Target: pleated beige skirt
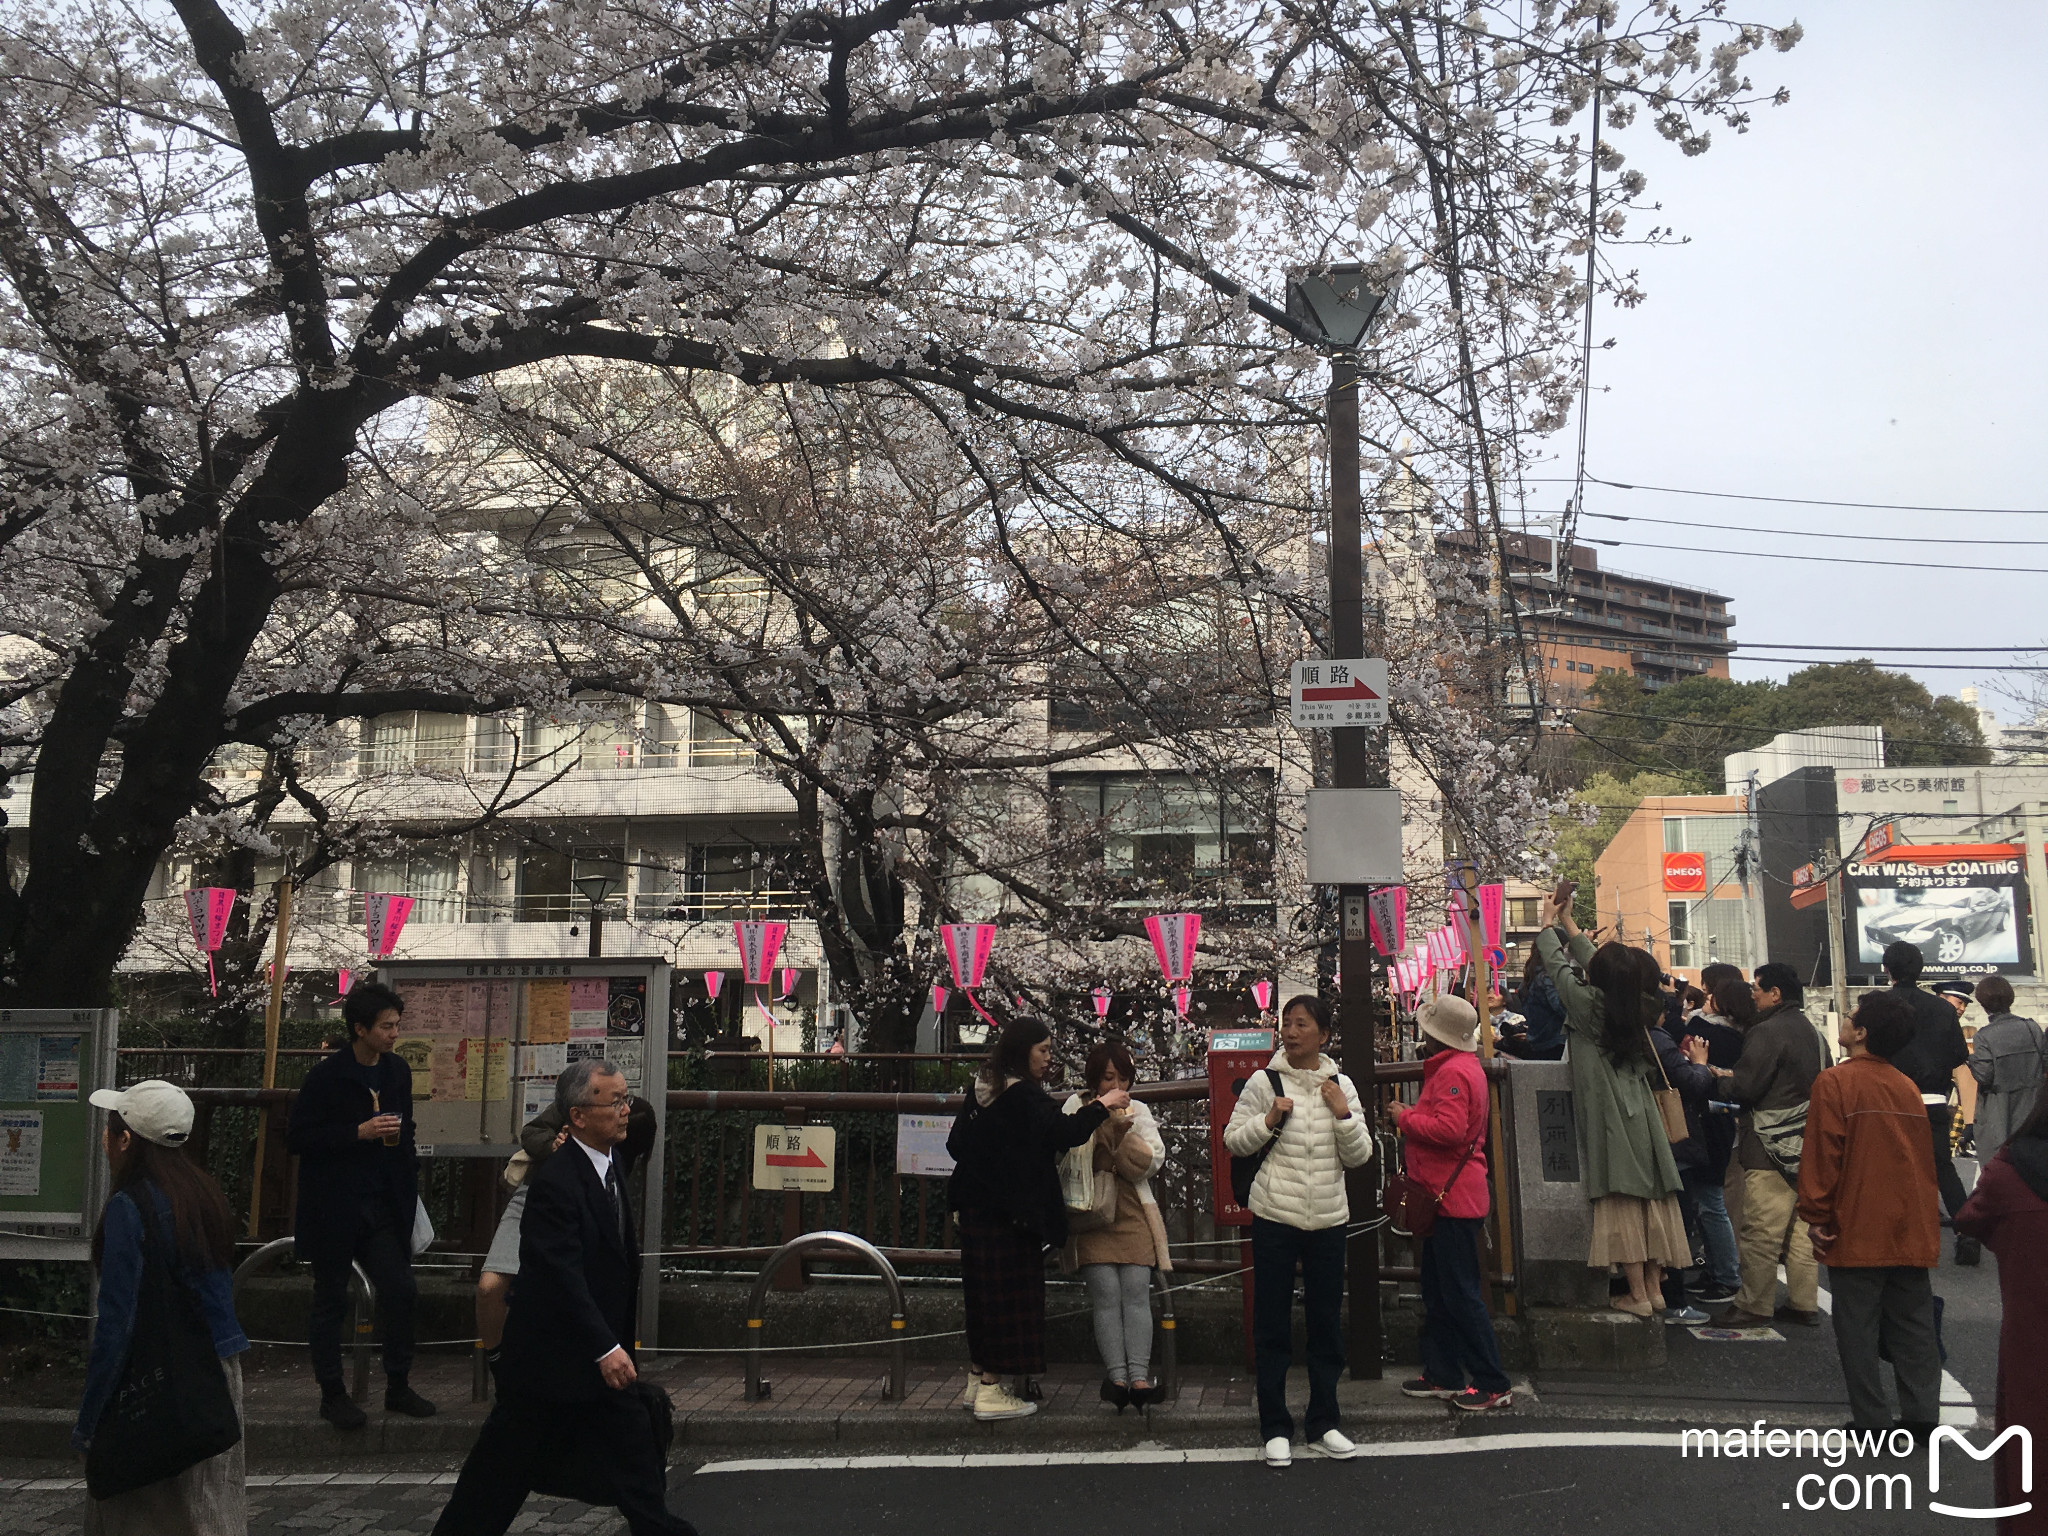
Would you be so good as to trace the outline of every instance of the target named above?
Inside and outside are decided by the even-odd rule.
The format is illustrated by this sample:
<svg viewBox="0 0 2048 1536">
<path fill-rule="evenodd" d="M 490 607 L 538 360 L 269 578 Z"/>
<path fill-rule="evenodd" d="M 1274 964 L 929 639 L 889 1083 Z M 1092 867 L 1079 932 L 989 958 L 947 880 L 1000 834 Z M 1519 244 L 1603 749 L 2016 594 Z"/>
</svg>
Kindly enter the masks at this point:
<svg viewBox="0 0 2048 1536">
<path fill-rule="evenodd" d="M 87 1497 L 84 1524 L 85 1536 L 248 1536 L 244 1439 L 227 1450 L 177 1475 L 102 1501 Z M 242 1412 L 243 1393 L 240 1363 L 237 1357 L 222 1362 L 238 1418 Z"/>
<path fill-rule="evenodd" d="M 1647 1262 L 1682 1268 L 1690 1262 L 1690 1245 L 1685 1233 L 1682 1213 L 1677 1196 L 1671 1194 L 1656 1201 L 1615 1193 L 1593 1201 L 1593 1227 L 1587 1264 L 1600 1269 L 1612 1264 Z"/>
</svg>

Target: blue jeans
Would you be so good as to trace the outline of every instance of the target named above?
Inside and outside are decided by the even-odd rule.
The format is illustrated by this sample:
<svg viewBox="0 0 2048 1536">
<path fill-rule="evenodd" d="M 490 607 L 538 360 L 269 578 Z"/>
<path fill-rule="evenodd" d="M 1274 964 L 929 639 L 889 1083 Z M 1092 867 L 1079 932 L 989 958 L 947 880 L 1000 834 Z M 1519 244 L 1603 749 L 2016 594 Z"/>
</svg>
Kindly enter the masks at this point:
<svg viewBox="0 0 2048 1536">
<path fill-rule="evenodd" d="M 1709 1168 L 1682 1170 L 1681 1175 L 1685 1190 L 1694 1203 L 1705 1253 L 1708 1276 L 1715 1286 L 1739 1288 L 1741 1284 L 1740 1266 L 1735 1235 L 1725 1204 L 1725 1190 L 1723 1180 L 1714 1176 Z"/>
<path fill-rule="evenodd" d="M 1497 1337 L 1485 1303 L 1479 1256 L 1481 1218 L 1452 1218 L 1439 1215 L 1421 1248 L 1420 1271 L 1424 1318 L 1420 1341 L 1422 1376 L 1433 1386 L 1459 1390 L 1468 1383 L 1485 1393 L 1506 1391 L 1510 1384 L 1501 1364 Z"/>
<path fill-rule="evenodd" d="M 1335 1389 L 1346 1363 L 1341 1322 L 1344 1275 L 1345 1228 L 1341 1225 L 1311 1232 L 1255 1216 L 1252 1222 L 1255 1358 L 1261 1439 L 1293 1438 L 1294 1421 L 1286 1406 L 1286 1379 L 1291 1362 L 1294 1273 L 1298 1261 L 1302 1270 L 1309 1394 L 1305 1425 L 1307 1438 L 1312 1441 L 1341 1424 Z"/>
</svg>

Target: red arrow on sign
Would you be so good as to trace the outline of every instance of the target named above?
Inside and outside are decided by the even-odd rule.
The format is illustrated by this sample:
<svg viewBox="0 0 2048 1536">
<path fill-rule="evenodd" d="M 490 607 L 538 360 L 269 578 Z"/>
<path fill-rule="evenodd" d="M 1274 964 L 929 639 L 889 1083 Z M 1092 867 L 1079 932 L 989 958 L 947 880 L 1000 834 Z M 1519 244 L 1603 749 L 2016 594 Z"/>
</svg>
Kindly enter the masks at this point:
<svg viewBox="0 0 2048 1536">
<path fill-rule="evenodd" d="M 802 1155 L 769 1153 L 765 1155 L 765 1163 L 770 1167 L 825 1169 L 826 1165 L 815 1149 L 808 1149 Z"/>
<path fill-rule="evenodd" d="M 1380 695 L 1367 687 L 1363 680 L 1355 678 L 1349 685 L 1326 687 L 1303 687 L 1301 696 L 1305 702 L 1339 701 L 1348 699 L 1367 700 L 1380 699 Z"/>
</svg>

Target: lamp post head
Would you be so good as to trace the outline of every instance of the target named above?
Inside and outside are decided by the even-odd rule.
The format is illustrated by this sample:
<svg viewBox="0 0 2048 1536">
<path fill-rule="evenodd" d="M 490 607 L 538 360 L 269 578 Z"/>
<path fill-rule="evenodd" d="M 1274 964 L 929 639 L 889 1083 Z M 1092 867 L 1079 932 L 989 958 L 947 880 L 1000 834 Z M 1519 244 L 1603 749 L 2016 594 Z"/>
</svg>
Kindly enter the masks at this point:
<svg viewBox="0 0 2048 1536">
<path fill-rule="evenodd" d="M 594 910 L 601 908 L 622 883 L 619 879 L 609 875 L 598 874 L 578 877 L 571 882 Z"/>
<path fill-rule="evenodd" d="M 1334 263 L 1323 269 L 1289 278 L 1287 288 L 1287 312 L 1324 346 L 1340 350 L 1355 349 L 1388 308 L 1399 280 L 1382 291 L 1374 286 L 1370 267 L 1359 263 Z"/>
</svg>

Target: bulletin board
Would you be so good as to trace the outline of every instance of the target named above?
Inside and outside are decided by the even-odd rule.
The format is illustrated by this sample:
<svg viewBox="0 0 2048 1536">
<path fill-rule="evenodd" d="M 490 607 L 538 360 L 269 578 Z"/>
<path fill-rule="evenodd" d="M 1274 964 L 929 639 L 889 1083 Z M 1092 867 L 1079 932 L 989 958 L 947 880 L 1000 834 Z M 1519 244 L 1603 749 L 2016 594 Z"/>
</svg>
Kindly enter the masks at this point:
<svg viewBox="0 0 2048 1536">
<path fill-rule="evenodd" d="M 0 1259 L 82 1260 L 89 1257 L 90 1235 L 107 1194 L 105 1161 L 99 1141 L 104 1115 L 90 1106 L 90 1093 L 114 1082 L 118 1010 L 0 1010 Z"/>
<path fill-rule="evenodd" d="M 646 1166 L 641 1342 L 654 1344 L 663 1202 L 670 966 L 663 960 L 624 958 L 535 961 L 383 961 L 376 979 L 398 991 L 406 1004 L 394 1050 L 411 1065 L 416 1143 L 421 1157 L 509 1158 L 518 1148 L 518 1129 L 553 1102 L 555 1078 L 573 1061 L 600 1056 L 622 1071 L 631 1092 L 650 1101 L 659 1130 Z"/>
</svg>

